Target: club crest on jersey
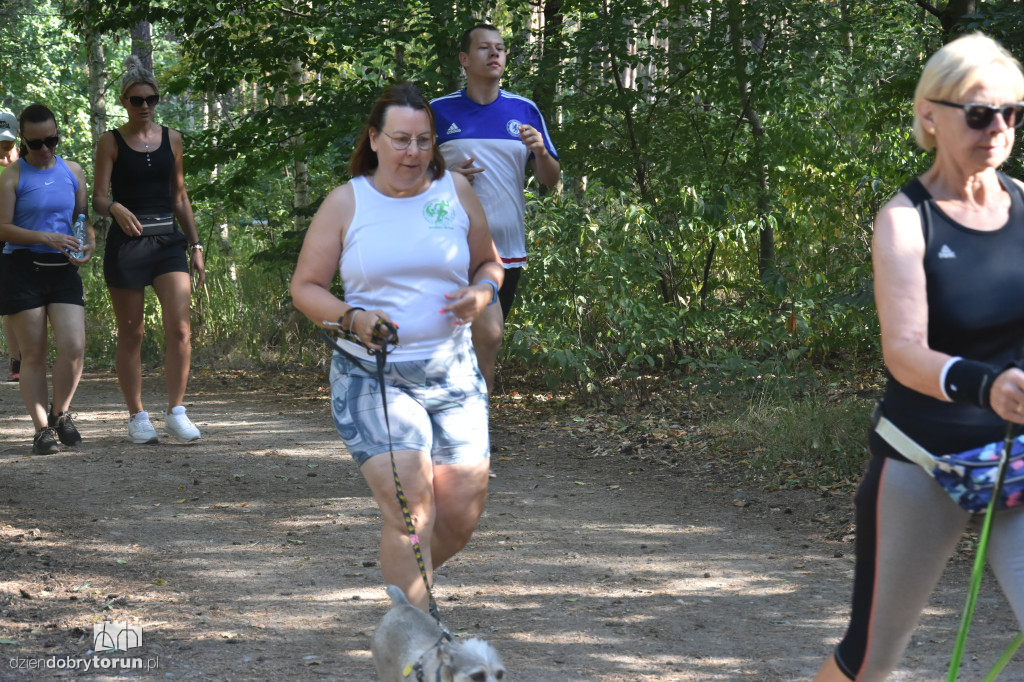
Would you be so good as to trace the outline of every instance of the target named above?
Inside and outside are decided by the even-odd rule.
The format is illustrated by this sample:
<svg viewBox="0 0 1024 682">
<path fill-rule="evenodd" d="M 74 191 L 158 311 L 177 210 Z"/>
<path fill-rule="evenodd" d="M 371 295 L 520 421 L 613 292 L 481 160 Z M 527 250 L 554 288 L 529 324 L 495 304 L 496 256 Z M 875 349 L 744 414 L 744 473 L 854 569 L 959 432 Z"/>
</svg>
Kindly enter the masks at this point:
<svg viewBox="0 0 1024 682">
<path fill-rule="evenodd" d="M 422 213 L 425 220 L 428 224 L 429 229 L 444 229 L 449 230 L 453 229 L 454 210 L 452 204 L 449 200 L 439 198 L 431 201 L 425 204 Z"/>
<path fill-rule="evenodd" d="M 520 133 L 519 128 L 522 122 L 512 119 L 508 121 L 506 126 L 507 132 L 513 137 L 518 138 Z"/>
</svg>

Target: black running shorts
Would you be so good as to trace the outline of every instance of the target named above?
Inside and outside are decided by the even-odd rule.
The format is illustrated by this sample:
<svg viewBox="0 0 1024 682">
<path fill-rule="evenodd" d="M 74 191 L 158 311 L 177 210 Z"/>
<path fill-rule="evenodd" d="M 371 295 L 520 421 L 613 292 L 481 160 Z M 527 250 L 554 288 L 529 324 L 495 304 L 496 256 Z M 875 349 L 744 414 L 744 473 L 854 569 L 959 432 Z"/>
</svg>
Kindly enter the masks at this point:
<svg viewBox="0 0 1024 682">
<path fill-rule="evenodd" d="M 110 229 L 106 242 L 103 268 L 106 285 L 110 288 L 139 289 L 151 285 L 156 277 L 171 272 L 179 272 L 190 273 L 186 250 L 188 239 L 178 230 L 172 234 L 144 237 L 127 237 L 115 223 Z"/>
<path fill-rule="evenodd" d="M 84 306 L 84 295 L 82 281 L 77 268 L 62 254 L 42 254 L 19 248 L 13 253 L 0 255 L 0 315 L 10 315 L 52 304 L 68 304 Z"/>
</svg>

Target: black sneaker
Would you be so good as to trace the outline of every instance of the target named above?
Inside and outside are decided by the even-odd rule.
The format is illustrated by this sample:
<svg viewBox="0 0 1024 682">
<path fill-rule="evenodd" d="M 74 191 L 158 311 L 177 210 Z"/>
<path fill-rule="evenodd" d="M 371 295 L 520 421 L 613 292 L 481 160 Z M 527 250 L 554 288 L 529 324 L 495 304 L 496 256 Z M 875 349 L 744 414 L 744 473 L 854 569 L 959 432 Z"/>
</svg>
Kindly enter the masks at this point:
<svg viewBox="0 0 1024 682">
<path fill-rule="evenodd" d="M 82 441 L 82 437 L 77 429 L 70 411 L 65 411 L 58 415 L 48 414 L 48 425 L 55 430 L 61 443 L 70 446 L 78 446 Z"/>
<path fill-rule="evenodd" d="M 33 453 L 41 455 L 52 454 L 56 453 L 60 451 L 60 447 L 57 441 L 57 435 L 55 430 L 51 427 L 47 426 L 40 429 L 35 435 L 33 441 Z"/>
</svg>

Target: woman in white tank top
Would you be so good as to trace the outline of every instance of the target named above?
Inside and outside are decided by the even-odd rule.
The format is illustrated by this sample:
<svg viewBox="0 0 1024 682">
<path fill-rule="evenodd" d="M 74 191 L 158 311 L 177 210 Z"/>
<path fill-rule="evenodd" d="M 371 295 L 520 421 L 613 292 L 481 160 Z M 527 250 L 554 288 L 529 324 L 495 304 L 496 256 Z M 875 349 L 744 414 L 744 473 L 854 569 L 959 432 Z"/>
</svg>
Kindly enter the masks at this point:
<svg viewBox="0 0 1024 682">
<path fill-rule="evenodd" d="M 428 600 L 395 493 L 386 428 L 373 361 L 365 349 L 380 350 L 379 321 L 391 322 L 399 330 L 400 344 L 388 352 L 385 379 L 394 455 L 428 573 L 466 546 L 485 505 L 489 472 L 487 393 L 472 347 L 469 324 L 496 298 L 504 273 L 479 200 L 464 177 L 448 173 L 435 143 L 434 117 L 427 101 L 411 83 L 390 87 L 376 102 L 350 164 L 352 181 L 333 190 L 321 205 L 308 230 L 290 286 L 295 306 L 320 327 L 335 320 L 363 344 L 342 341 L 346 354 L 336 353 L 332 363 L 332 413 L 337 429 L 369 485 L 382 512 L 381 565 L 385 583 L 399 585 L 414 604 L 426 609 Z M 339 268 L 345 293 L 344 301 L 331 294 L 331 285 Z"/>
</svg>

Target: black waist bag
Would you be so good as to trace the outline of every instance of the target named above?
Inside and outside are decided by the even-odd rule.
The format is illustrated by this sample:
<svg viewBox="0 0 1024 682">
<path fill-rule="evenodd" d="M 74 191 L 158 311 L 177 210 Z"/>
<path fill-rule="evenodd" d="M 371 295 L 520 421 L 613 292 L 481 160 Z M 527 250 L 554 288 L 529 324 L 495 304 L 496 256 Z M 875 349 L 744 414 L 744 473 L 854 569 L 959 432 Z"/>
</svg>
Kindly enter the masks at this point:
<svg viewBox="0 0 1024 682">
<path fill-rule="evenodd" d="M 140 236 L 144 237 L 166 235 L 172 234 L 176 232 L 176 217 L 171 213 L 170 215 L 136 215 L 137 219 L 142 226 L 142 233 Z"/>
</svg>

